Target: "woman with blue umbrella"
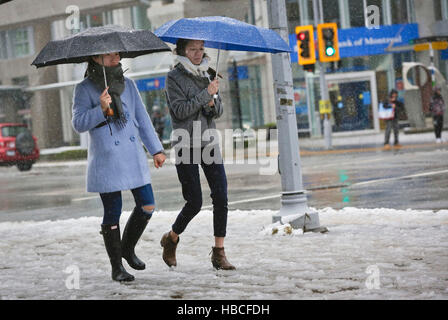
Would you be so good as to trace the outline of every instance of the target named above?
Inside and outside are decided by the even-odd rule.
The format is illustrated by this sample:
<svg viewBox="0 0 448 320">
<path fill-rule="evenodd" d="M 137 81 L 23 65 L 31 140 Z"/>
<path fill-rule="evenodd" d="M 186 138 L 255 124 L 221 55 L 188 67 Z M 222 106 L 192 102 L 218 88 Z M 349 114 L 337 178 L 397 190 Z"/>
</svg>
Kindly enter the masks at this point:
<svg viewBox="0 0 448 320">
<path fill-rule="evenodd" d="M 228 207 L 227 190 L 227 180 L 222 158 L 219 152 L 219 148 L 213 148 L 213 162 L 205 161 L 203 156 L 205 148 L 217 141 L 202 141 L 198 144 L 194 142 L 195 128 L 201 127 L 199 133 L 202 138 L 205 132 L 217 128 L 213 120 L 221 116 L 223 112 L 221 99 L 218 94 L 219 84 L 215 71 L 209 67 L 209 58 L 204 51 L 204 41 L 198 40 L 178 39 L 175 50 L 176 56 L 175 68 L 167 74 L 166 89 L 167 98 L 174 132 L 181 130 L 185 130 L 190 138 L 187 144 L 183 141 L 171 141 L 176 152 L 176 168 L 178 177 L 182 187 L 182 193 L 186 203 L 178 215 L 170 231 L 164 234 L 161 240 L 161 245 L 163 249 L 163 259 L 169 267 L 177 266 L 176 251 L 179 240 L 179 235 L 183 233 L 190 222 L 200 211 L 202 206 L 202 195 L 199 168 L 201 166 L 211 190 L 211 197 L 213 201 L 213 224 L 215 241 L 212 251 L 211 263 L 217 269 L 232 270 L 236 268 L 227 260 L 224 248 L 224 239 L 226 235 Z"/>
</svg>

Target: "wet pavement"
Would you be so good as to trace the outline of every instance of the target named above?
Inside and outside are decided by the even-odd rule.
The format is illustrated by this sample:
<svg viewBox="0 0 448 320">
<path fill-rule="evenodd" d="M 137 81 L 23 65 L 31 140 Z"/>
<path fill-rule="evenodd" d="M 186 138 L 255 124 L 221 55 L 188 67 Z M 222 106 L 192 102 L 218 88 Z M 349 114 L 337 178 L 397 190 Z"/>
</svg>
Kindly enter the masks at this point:
<svg viewBox="0 0 448 320">
<path fill-rule="evenodd" d="M 339 146 L 330 151 L 317 147 L 311 148 L 304 143 L 301 149 L 301 157 L 304 187 L 307 191 L 308 206 L 318 209 L 329 207 L 336 209 L 347 207 L 367 208 L 424 209 L 436 210 L 448 208 L 448 143 L 436 145 L 432 143 L 404 144 L 401 149 L 384 150 L 377 145 L 369 146 L 364 145 L 355 147 Z M 0 222 L 5 221 L 70 219 L 85 216 L 102 216 L 102 205 L 98 194 L 85 192 L 86 161 L 73 161 L 71 162 L 38 162 L 30 172 L 20 172 L 14 167 L 0 167 Z M 229 189 L 229 210 L 267 209 L 276 210 L 280 208 L 281 179 L 279 175 L 260 175 L 261 164 L 249 164 L 244 164 L 226 164 Z M 151 163 L 152 180 L 157 206 L 161 210 L 175 211 L 180 209 L 184 202 L 174 166 L 170 163 L 157 171 Z M 131 211 L 134 205 L 132 193 L 123 191 L 123 210 Z M 210 191 L 203 176 L 203 189 L 204 209 L 211 209 Z M 271 160 L 277 157 L 274 151 Z"/>
</svg>

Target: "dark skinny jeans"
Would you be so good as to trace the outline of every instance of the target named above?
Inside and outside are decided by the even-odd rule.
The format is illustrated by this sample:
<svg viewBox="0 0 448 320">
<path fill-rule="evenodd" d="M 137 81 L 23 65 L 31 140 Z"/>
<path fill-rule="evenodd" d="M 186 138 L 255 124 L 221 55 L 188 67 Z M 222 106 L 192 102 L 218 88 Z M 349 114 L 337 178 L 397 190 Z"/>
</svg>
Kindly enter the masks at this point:
<svg viewBox="0 0 448 320">
<path fill-rule="evenodd" d="M 202 194 L 200 178 L 199 165 L 192 160 L 191 163 L 184 163 L 176 164 L 177 174 L 182 187 L 182 193 L 186 202 L 184 206 L 172 226 L 172 230 L 177 234 L 181 234 L 185 229 L 191 220 L 200 212 L 202 205 Z M 205 164 L 201 157 L 201 166 L 206 178 L 211 191 L 211 195 L 213 206 L 213 224 L 215 237 L 225 237 L 226 233 L 228 208 L 227 187 L 227 180 L 223 163 L 217 163 Z M 192 150 L 190 150 L 190 159 L 193 159 Z"/>
<path fill-rule="evenodd" d="M 442 131 L 443 129 L 443 114 L 441 115 L 434 115 L 433 118 L 434 130 L 436 138 L 441 138 Z"/>
</svg>

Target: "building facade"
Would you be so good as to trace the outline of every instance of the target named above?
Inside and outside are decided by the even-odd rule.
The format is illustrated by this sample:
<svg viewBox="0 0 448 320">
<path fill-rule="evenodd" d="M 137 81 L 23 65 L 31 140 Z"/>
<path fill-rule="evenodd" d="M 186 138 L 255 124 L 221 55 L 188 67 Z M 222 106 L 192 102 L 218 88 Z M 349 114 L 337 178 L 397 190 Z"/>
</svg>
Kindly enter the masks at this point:
<svg viewBox="0 0 448 320">
<path fill-rule="evenodd" d="M 184 17 L 209 16 L 226 16 L 268 28 L 267 0 L 98 0 L 94 2 L 83 0 L 46 0 L 46 5 L 32 0 L 10 1 L 0 6 L 0 122 L 15 121 L 28 123 L 39 140 L 41 148 L 83 144 L 84 138 L 73 131 L 71 124 L 71 107 L 74 84 L 83 79 L 86 64 L 52 66 L 38 69 L 29 65 L 48 41 L 66 36 L 94 26 L 113 24 L 155 30 L 167 21 Z M 386 51 L 407 38 L 428 36 L 442 33 L 448 19 L 448 0 L 314 0 L 320 2 L 324 22 L 338 23 L 341 46 L 341 60 L 334 64 L 323 64 L 328 83 L 330 99 L 333 107 L 332 126 L 334 134 L 351 134 L 355 131 L 379 131 L 382 125 L 377 116 L 378 103 L 384 99 L 392 87 L 399 90 L 401 99 L 410 104 L 415 100 L 412 92 L 405 92 L 403 85 L 402 63 L 415 61 L 429 65 L 429 52 L 415 52 L 409 47 L 399 50 Z M 218 129 L 255 129 L 276 122 L 270 54 L 249 52 L 222 51 L 218 68 L 224 78 L 221 82 L 221 91 L 225 105 L 225 112 L 217 124 Z M 286 0 L 291 52 L 298 133 L 318 137 L 322 132 L 319 113 L 320 89 L 318 68 L 314 73 L 306 72 L 298 65 L 294 31 L 296 25 L 315 25 L 312 0 Z M 173 65 L 173 57 L 169 52 L 122 60 L 125 69 L 129 69 L 125 75 L 135 80 L 150 114 L 155 105 L 165 111 L 166 101 L 163 92 L 166 74 Z M 379 7 L 381 27 L 377 30 L 366 30 L 363 3 Z M 437 50 L 434 63 L 445 79 L 448 72 L 447 53 Z M 212 60 L 216 62 L 216 49 L 206 49 Z M 361 46 L 354 37 L 363 38 Z M 169 129 L 164 137 L 169 137 Z"/>
</svg>

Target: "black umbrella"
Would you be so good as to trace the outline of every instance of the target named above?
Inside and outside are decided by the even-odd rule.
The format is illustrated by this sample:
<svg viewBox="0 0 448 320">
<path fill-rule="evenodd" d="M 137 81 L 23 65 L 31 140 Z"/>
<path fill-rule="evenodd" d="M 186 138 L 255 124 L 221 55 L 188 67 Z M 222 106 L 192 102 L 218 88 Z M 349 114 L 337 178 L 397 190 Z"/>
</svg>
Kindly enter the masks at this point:
<svg viewBox="0 0 448 320">
<path fill-rule="evenodd" d="M 104 26 L 90 28 L 78 33 L 59 40 L 52 40 L 41 50 L 32 64 L 39 68 L 40 67 L 62 64 L 87 62 L 90 56 L 115 52 L 119 52 L 122 58 L 131 58 L 147 54 L 172 50 L 164 42 L 148 30 L 137 30 L 121 26 L 113 25 L 108 25 Z"/>
</svg>

